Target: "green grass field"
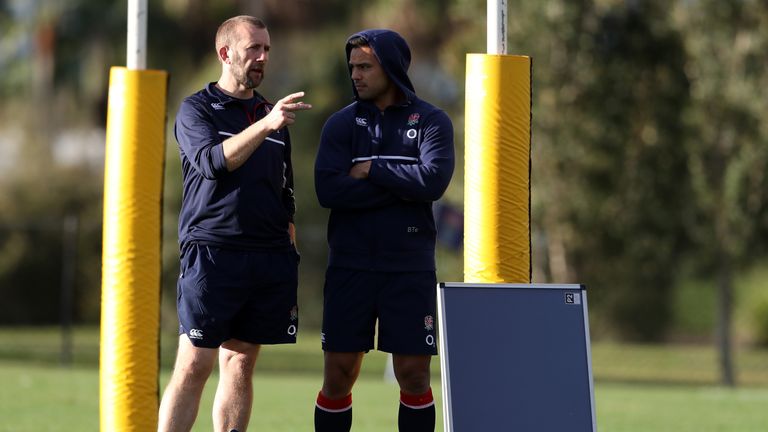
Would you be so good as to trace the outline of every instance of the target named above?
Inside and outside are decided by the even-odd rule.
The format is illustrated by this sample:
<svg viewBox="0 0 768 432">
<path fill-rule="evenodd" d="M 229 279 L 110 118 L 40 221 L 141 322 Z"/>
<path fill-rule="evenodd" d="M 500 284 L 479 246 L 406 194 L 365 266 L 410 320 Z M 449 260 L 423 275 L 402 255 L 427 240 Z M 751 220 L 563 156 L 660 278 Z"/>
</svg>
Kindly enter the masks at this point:
<svg viewBox="0 0 768 432">
<path fill-rule="evenodd" d="M 716 358 L 708 347 L 615 345 L 598 343 L 593 346 L 593 364 L 596 380 L 595 392 L 598 430 L 610 432 L 719 431 L 747 432 L 768 431 L 768 351 L 739 351 L 738 359 L 740 388 L 732 389 L 717 387 Z M 77 431 L 98 431 L 98 337 L 93 329 L 79 329 L 74 336 L 74 363 L 70 366 L 58 366 L 59 335 L 50 329 L 0 330 L 0 432 Z M 321 383 L 321 355 L 313 336 L 307 333 L 296 346 L 265 347 L 254 381 L 256 393 L 250 431 L 311 431 L 314 399 Z M 394 432 L 398 393 L 397 386 L 382 379 L 386 356 L 380 353 L 372 353 L 367 356 L 362 374 L 354 393 L 354 431 Z M 215 379 L 213 375 L 205 394 L 195 431 L 212 431 L 210 415 Z M 163 337 L 161 386 L 167 382 L 175 337 Z M 433 367 L 438 408 L 438 431 L 442 431 L 442 423 L 438 362 Z"/>
</svg>

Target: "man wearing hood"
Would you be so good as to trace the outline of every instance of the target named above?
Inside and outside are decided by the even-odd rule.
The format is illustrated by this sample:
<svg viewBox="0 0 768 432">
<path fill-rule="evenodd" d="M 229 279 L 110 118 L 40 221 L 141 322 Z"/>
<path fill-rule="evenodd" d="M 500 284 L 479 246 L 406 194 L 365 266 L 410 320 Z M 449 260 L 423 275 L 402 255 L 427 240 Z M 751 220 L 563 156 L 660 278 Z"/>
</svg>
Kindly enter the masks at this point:
<svg viewBox="0 0 768 432">
<path fill-rule="evenodd" d="M 325 357 L 324 380 L 315 408 L 315 431 L 349 431 L 352 423 L 352 388 L 359 373 L 364 353 L 374 348 L 374 333 L 378 323 L 378 349 L 392 354 L 395 375 L 400 387 L 399 431 L 434 431 L 435 411 L 430 384 L 430 360 L 436 353 L 435 327 L 436 300 L 435 247 L 436 231 L 431 204 L 441 197 L 450 182 L 454 167 L 453 128 L 449 117 L 441 110 L 417 97 L 407 73 L 411 57 L 408 45 L 400 35 L 390 30 L 366 30 L 351 36 L 346 42 L 346 52 L 355 101 L 330 117 L 323 128 L 315 169 L 316 192 L 321 206 L 331 209 L 328 226 L 329 259 L 325 282 L 322 342 Z"/>
</svg>

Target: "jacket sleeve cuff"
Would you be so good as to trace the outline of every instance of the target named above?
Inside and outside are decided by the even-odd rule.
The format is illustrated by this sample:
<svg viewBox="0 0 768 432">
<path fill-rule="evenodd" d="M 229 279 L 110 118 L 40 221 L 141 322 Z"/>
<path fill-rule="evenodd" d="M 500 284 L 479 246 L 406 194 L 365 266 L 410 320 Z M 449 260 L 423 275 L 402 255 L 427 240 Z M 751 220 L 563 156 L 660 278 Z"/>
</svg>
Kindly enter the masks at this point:
<svg viewBox="0 0 768 432">
<path fill-rule="evenodd" d="M 227 172 L 227 165 L 223 150 L 223 146 L 220 142 L 220 144 L 216 145 L 211 148 L 211 160 L 212 166 L 214 173 L 220 173 Z"/>
</svg>

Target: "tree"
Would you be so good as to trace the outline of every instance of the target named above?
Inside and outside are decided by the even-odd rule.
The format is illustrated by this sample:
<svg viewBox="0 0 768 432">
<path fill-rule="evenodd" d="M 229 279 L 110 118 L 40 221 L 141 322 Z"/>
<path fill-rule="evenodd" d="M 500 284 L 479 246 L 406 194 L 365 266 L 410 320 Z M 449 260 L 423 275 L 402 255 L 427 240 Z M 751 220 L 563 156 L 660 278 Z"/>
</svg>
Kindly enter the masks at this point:
<svg viewBox="0 0 768 432">
<path fill-rule="evenodd" d="M 612 321 L 621 335 L 631 339 L 648 341 L 662 339 L 672 318 L 671 294 L 686 243 L 685 228 L 689 218 L 689 207 L 681 204 L 690 194 L 686 165 L 684 115 L 689 103 L 684 51 L 680 34 L 672 27 L 664 5 L 637 1 L 608 11 L 599 18 L 595 39 L 593 79 L 577 103 L 582 106 L 587 117 L 582 124 L 585 150 L 582 157 L 572 162 L 581 168 L 579 183 L 585 190 L 585 205 L 578 206 L 573 215 L 580 227 L 573 248 L 577 269 L 602 285 L 602 295 Z"/>
<path fill-rule="evenodd" d="M 590 288 L 593 317 L 604 321 L 600 327 L 625 338 L 648 341 L 662 339 L 671 319 L 670 295 L 675 279 L 674 268 L 685 246 L 685 225 L 688 208 L 678 205 L 689 193 L 683 138 L 685 134 L 682 118 L 688 103 L 688 83 L 684 71 L 685 56 L 680 35 L 674 30 L 661 2 L 632 2 L 603 6 L 586 0 L 521 4 L 513 16 L 521 18 L 509 24 L 514 38 L 509 45 L 533 57 L 534 82 L 532 223 L 536 231 L 534 264 L 541 279 L 559 282 L 585 282 Z"/>
<path fill-rule="evenodd" d="M 689 172 L 695 189 L 691 197 L 697 212 L 695 222 L 689 226 L 698 251 L 695 260 L 701 273 L 717 278 L 718 301 L 717 341 L 723 385 L 735 385 L 731 331 L 734 273 L 764 255 L 768 213 L 768 180 L 765 174 L 768 169 L 768 130 L 764 121 L 768 115 L 768 102 L 763 94 L 768 82 L 765 55 L 768 50 L 768 2 L 753 0 L 731 1 L 702 0 L 678 4 L 677 17 L 685 38 L 685 44 L 690 61 L 686 67 L 692 79 L 691 92 L 693 105 L 687 120 L 693 130 L 685 146 L 689 162 Z"/>
</svg>

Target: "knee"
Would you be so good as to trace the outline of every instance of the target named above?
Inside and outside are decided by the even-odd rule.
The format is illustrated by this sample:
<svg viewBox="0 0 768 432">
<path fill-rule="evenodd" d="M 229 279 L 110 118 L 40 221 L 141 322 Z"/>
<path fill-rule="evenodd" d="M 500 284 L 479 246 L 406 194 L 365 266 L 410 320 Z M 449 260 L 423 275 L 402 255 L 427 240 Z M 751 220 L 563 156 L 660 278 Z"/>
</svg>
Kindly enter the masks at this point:
<svg viewBox="0 0 768 432">
<path fill-rule="evenodd" d="M 323 387 L 323 391 L 329 398 L 334 399 L 342 398 L 351 392 L 353 386 L 357 376 L 352 368 L 337 367 L 333 369 L 326 371 L 326 374 Z"/>
<path fill-rule="evenodd" d="M 221 372 L 227 374 L 239 376 L 247 376 L 251 374 L 255 368 L 256 358 L 255 356 L 248 355 L 241 353 L 233 353 L 230 355 L 222 356 L 220 359 Z"/>
<path fill-rule="evenodd" d="M 328 397 L 332 399 L 338 399 L 344 397 L 350 393 L 359 374 L 359 365 L 355 363 L 345 362 L 326 362 L 323 387 L 323 393 Z"/>
<path fill-rule="evenodd" d="M 260 345 L 252 344 L 235 340 L 231 340 L 224 343 L 220 349 L 219 356 L 220 371 L 224 374 L 235 376 L 249 376 L 253 372 L 260 349 Z"/>
<path fill-rule="evenodd" d="M 422 394 L 428 391 L 430 387 L 430 373 L 428 368 L 414 367 L 405 367 L 396 371 L 395 375 L 401 390 L 411 394 Z"/>
<path fill-rule="evenodd" d="M 213 368 L 213 363 L 203 361 L 193 360 L 188 362 L 177 363 L 174 370 L 173 374 L 176 379 L 181 381 L 186 386 L 199 386 L 204 385 L 211 373 Z"/>
</svg>

